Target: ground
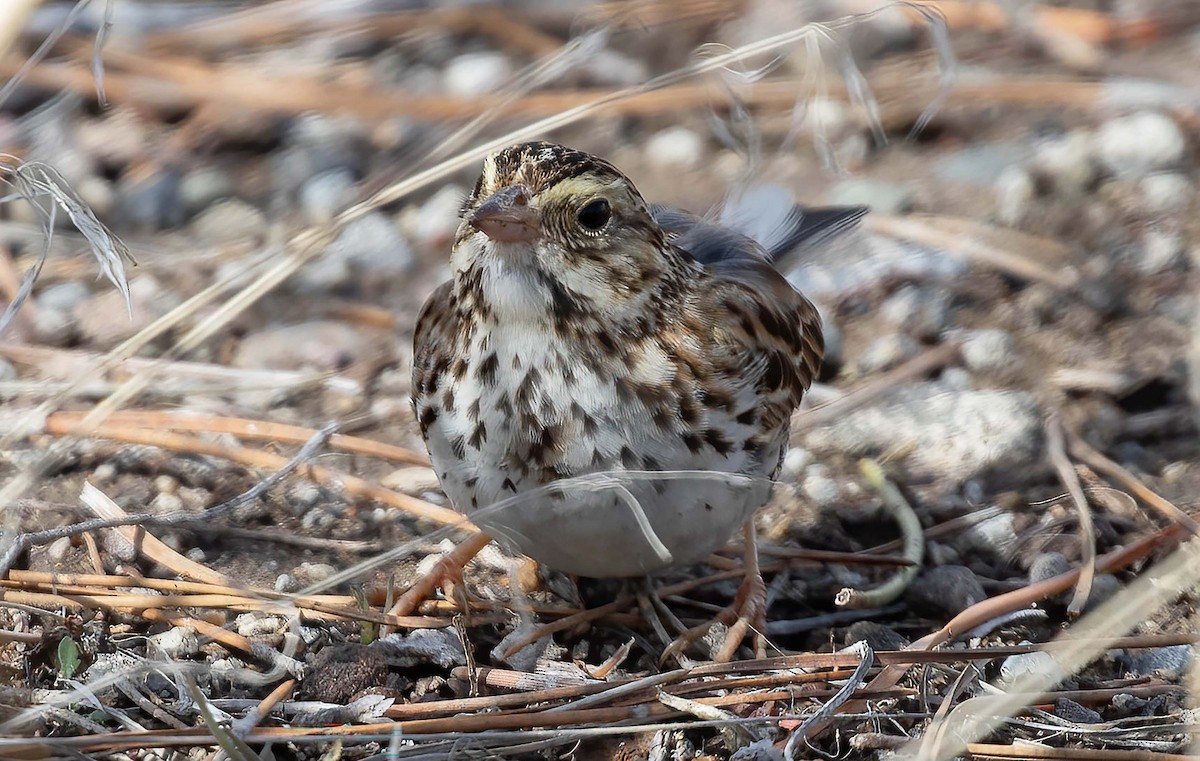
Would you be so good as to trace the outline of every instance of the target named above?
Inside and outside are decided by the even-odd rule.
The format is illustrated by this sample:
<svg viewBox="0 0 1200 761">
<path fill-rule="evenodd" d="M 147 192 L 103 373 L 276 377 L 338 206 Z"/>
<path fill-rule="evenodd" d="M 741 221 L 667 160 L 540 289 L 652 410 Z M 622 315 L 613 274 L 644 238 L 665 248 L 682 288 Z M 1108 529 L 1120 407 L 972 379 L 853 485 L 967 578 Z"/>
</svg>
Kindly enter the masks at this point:
<svg viewBox="0 0 1200 761">
<path fill-rule="evenodd" d="M 268 746 L 276 757 L 450 754 L 455 747 L 526 757 L 625 758 L 764 758 L 803 752 L 866 758 L 917 740 L 941 757 L 1164 758 L 1186 751 L 1194 617 L 1187 531 L 1199 483 L 1200 323 L 1197 313 L 1196 13 L 1185 3 L 1034 3 L 1013 19 L 996 3 L 930 2 L 933 22 L 900 7 L 831 24 L 819 48 L 773 35 L 868 9 L 870 2 L 597 5 L 386 11 L 369 20 L 345 9 L 311 17 L 275 2 L 238 14 L 236 5 L 121 4 L 101 38 L 97 10 L 70 20 L 61 2 L 15 4 L 3 74 L 20 85 L 0 93 L 0 151 L 13 194 L 0 209 L 0 298 L 13 305 L 26 277 L 32 294 L 0 328 L 0 497 L 6 578 L 0 587 L 0 735 L 6 756 L 249 756 Z M 651 199 L 705 213 L 767 184 L 804 205 L 869 204 L 861 232 L 840 246 L 798 251 L 780 266 L 822 309 L 829 344 L 825 371 L 793 423 L 793 446 L 758 528 L 768 592 L 767 658 L 712 665 L 705 644 L 666 664 L 651 620 L 699 622 L 735 595 L 740 551 L 654 578 L 661 607 L 630 585 L 566 578 L 489 545 L 467 568 L 464 585 L 402 618 L 389 613 L 394 599 L 466 533 L 438 490 L 408 405 L 412 329 L 419 306 L 442 279 L 462 197 L 474 182 L 485 144 L 507 136 L 554 139 L 608 157 Z M 143 526 L 52 532 L 74 522 L 126 514 Z M 554 128 L 536 121 L 616 93 L 610 104 Z M 945 729 L 968 713 L 1009 717 L 994 727 Z M 836 652 L 863 640 L 875 651 L 853 695 L 863 650 Z M 1003 710 L 973 703 L 1002 690 L 1017 697 Z M 739 60 L 749 44 L 771 38 L 774 54 Z M 66 30 L 44 58 L 29 58 L 52 30 Z M 535 628 L 577 614 L 551 636 Z"/>
</svg>

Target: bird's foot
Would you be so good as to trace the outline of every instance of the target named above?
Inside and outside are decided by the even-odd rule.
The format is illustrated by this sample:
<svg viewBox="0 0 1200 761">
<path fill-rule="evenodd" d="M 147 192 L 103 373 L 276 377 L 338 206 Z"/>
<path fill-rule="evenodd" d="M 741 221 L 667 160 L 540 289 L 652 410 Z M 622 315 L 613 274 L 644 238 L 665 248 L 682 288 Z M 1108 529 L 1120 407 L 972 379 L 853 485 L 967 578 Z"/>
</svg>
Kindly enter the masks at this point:
<svg viewBox="0 0 1200 761">
<path fill-rule="evenodd" d="M 388 612 L 394 616 L 405 616 L 413 614 L 423 603 L 431 598 L 439 587 L 450 585 L 461 585 L 462 576 L 465 565 L 481 551 L 492 539 L 481 533 L 476 533 L 464 541 L 440 559 L 429 572 L 421 577 L 401 595 Z"/>
<path fill-rule="evenodd" d="M 691 646 L 705 637 L 714 626 L 720 624 L 728 628 L 723 641 L 712 657 L 715 662 L 727 662 L 732 661 L 740 646 L 749 634 L 753 633 L 755 657 L 765 657 L 766 646 L 765 637 L 766 587 L 756 566 L 747 572 L 732 603 L 720 611 L 710 620 L 686 630 L 669 644 L 660 658 L 660 663 L 681 655 Z"/>
</svg>

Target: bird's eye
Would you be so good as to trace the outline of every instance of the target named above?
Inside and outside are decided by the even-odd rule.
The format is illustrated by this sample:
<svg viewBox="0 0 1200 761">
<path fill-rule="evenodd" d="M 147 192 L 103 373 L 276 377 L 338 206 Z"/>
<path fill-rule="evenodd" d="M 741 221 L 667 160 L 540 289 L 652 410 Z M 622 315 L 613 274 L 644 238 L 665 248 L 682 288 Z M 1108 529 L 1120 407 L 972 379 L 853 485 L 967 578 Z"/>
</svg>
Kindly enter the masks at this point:
<svg viewBox="0 0 1200 761">
<path fill-rule="evenodd" d="M 592 231 L 600 231 L 611 218 L 612 211 L 609 202 L 603 199 L 596 199 L 583 206 L 577 214 L 577 219 L 582 226 Z"/>
</svg>

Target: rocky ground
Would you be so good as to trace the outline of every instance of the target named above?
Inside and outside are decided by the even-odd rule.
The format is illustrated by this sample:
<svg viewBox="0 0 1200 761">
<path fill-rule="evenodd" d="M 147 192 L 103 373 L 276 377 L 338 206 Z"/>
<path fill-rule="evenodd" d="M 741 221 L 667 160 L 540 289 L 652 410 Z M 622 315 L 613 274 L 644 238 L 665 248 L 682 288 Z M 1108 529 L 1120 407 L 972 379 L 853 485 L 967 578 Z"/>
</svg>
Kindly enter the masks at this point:
<svg viewBox="0 0 1200 761">
<path fill-rule="evenodd" d="M 1196 631 L 1189 575 L 1179 582 L 1169 564 L 1199 487 L 1196 173 L 1198 20 L 1185 2 L 1031 4 L 1014 19 L 987 4 L 940 2 L 937 24 L 902 9 L 832 25 L 818 56 L 803 41 L 666 84 L 656 79 L 805 23 L 867 10 L 867 2 L 508 7 L 505 11 L 373 5 L 314 13 L 142 1 L 119 4 L 103 46 L 103 99 L 92 72 L 103 4 L 68 19 L 69 4 L 33 2 L 3 66 L 9 78 L 54 29 L 67 32 L 0 97 L 0 148 L 13 192 L 0 209 L 0 298 L 17 302 L 23 278 L 40 266 L 31 294 L 0 334 L 0 489 L 8 580 L 0 582 L 0 737 L 32 738 L 48 753 L 138 758 L 257 754 L 265 744 L 276 757 L 444 757 L 463 746 L 504 756 L 657 759 L 887 754 L 907 738 L 931 738 L 930 720 L 1029 675 L 1045 677 L 1001 726 L 972 735 L 972 757 L 1167 758 L 1188 743 L 1186 675 Z M 489 547 L 467 568 L 468 616 L 453 595 L 402 618 L 387 614 L 396 596 L 460 539 L 424 457 L 408 403 L 412 327 L 418 306 L 443 278 L 459 205 L 481 165 L 476 147 L 570 107 L 649 82 L 663 85 L 556 128 L 531 132 L 609 157 L 649 198 L 701 211 L 769 185 L 805 204 L 866 204 L 873 210 L 850 245 L 795 256 L 788 276 L 821 307 L 829 342 L 827 366 L 795 428 L 780 487 L 759 520 L 769 593 L 768 655 L 814 654 L 705 672 L 703 648 L 679 663 L 659 664 L 660 643 L 636 601 L 505 654 L 535 627 L 624 596 L 616 585 L 570 581 Z M 664 574 L 665 609 L 690 624 L 730 601 L 738 584 L 735 547 L 724 562 Z M 828 727 L 800 723 L 845 685 L 856 657 L 829 654 L 863 639 L 878 653 L 866 692 L 828 710 L 844 714 Z M 1069 668 L 1039 644 L 1083 628 L 1096 656 Z M 144 536 L 128 528 L 46 533 L 79 520 L 148 513 Z M 128 245 L 137 266 L 91 253 L 100 234 L 81 206 Z M 309 441 L 302 462 L 244 501 L 210 512 L 281 469 Z M 89 436 L 72 434 L 85 412 L 111 413 Z M 664 672 L 679 689 L 633 681 Z M 311 439 L 327 423 L 338 423 L 341 439 Z M 37 755 L 13 740 L 1 755 Z M 475 695 L 504 696 L 489 713 Z"/>
</svg>

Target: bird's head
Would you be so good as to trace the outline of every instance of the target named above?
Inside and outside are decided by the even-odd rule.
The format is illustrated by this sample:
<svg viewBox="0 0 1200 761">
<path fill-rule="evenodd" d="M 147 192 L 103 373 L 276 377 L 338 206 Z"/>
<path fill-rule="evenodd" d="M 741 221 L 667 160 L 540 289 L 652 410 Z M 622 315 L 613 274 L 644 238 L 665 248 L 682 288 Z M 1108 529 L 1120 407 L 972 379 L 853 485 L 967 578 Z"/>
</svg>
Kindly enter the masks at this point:
<svg viewBox="0 0 1200 761">
<path fill-rule="evenodd" d="M 586 153 L 542 141 L 507 147 L 488 156 L 476 186 L 463 207 L 452 262 L 457 281 L 476 284 L 493 307 L 511 319 L 575 311 L 611 318 L 636 308 L 655 292 L 672 265 L 671 250 L 633 183 L 608 162 Z"/>
</svg>

